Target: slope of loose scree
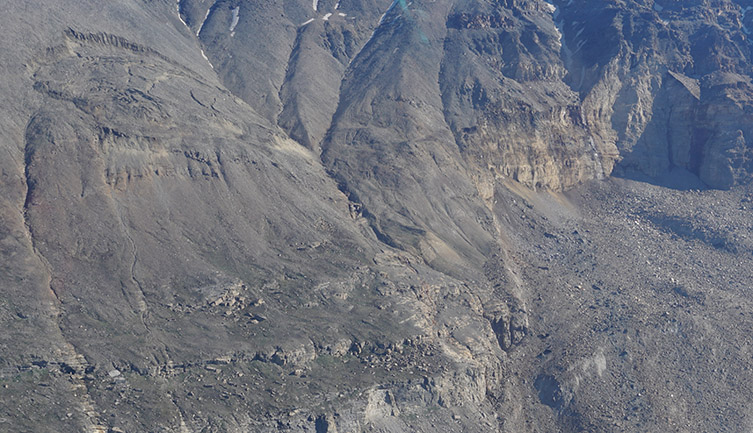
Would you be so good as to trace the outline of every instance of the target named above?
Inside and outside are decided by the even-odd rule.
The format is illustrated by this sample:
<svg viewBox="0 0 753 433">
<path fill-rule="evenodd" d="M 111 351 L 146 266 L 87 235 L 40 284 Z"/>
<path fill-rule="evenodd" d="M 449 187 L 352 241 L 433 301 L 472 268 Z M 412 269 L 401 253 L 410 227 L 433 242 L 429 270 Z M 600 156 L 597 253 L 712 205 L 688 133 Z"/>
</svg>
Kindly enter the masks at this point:
<svg viewBox="0 0 753 433">
<path fill-rule="evenodd" d="M 58 2 L 11 1 L 1 19 L 0 91 L 6 98 L 0 117 L 0 232 L 0 431 L 338 431 L 425 432 L 666 431 L 742 431 L 751 427 L 749 280 L 751 267 L 750 102 L 752 8 L 744 2 L 473 0 L 124 1 L 106 5 L 80 0 Z"/>
</svg>

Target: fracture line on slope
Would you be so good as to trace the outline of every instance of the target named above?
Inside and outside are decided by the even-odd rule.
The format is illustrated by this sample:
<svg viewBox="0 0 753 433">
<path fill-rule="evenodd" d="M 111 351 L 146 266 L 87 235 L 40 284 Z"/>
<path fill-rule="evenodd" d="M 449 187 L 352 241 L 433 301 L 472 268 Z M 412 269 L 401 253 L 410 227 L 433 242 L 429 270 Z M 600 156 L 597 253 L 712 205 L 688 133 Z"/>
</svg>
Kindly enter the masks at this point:
<svg viewBox="0 0 753 433">
<path fill-rule="evenodd" d="M 383 22 L 387 14 L 397 5 L 400 0 L 394 0 L 387 10 L 381 16 L 377 27 L 381 25 Z"/>
<path fill-rule="evenodd" d="M 131 257 L 130 276 L 131 280 L 134 285 L 136 290 L 132 293 L 135 306 L 135 312 L 139 314 L 144 328 L 148 331 L 150 330 L 146 322 L 146 318 L 148 315 L 148 307 L 145 294 L 141 283 L 136 276 L 136 269 L 138 262 L 138 252 L 136 244 L 129 232 L 129 230 L 125 223 L 123 214 L 120 203 L 116 203 L 116 210 L 123 234 L 127 240 L 131 248 Z"/>
<path fill-rule="evenodd" d="M 367 46 L 368 46 L 371 41 L 374 37 L 379 28 L 382 24 L 387 14 L 397 5 L 400 0 L 393 0 L 392 4 L 389 7 L 382 15 L 379 20 L 377 25 L 368 39 L 362 46 L 361 51 Z M 355 56 L 350 60 L 349 65 L 354 61 L 357 56 Z"/>
<path fill-rule="evenodd" d="M 25 233 L 33 254 L 41 265 L 44 270 L 45 286 L 52 298 L 49 304 L 53 322 L 57 329 L 60 347 L 55 348 L 58 353 L 56 357 L 75 370 L 84 371 L 90 366 L 86 359 L 66 338 L 61 326 L 62 304 L 60 297 L 53 287 L 52 282 L 53 270 L 52 266 L 38 248 L 28 213 L 31 205 L 32 190 L 30 184 L 29 162 L 24 164 L 24 179 L 26 189 L 22 215 Z M 80 412 L 85 416 L 85 431 L 93 433 L 106 433 L 106 428 L 99 423 L 100 416 L 84 382 L 79 375 L 71 375 L 70 379 L 73 395 L 79 397 L 75 400 L 78 404 Z M 25 151 L 28 155 L 28 140 Z"/>
</svg>

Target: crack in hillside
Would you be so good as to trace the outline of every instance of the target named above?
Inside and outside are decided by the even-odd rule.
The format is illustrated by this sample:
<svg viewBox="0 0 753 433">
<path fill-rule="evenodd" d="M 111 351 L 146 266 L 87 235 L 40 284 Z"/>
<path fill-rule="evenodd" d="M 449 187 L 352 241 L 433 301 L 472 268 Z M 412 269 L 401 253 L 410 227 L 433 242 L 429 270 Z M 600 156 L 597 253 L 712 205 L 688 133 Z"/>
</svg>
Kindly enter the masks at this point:
<svg viewBox="0 0 753 433">
<path fill-rule="evenodd" d="M 274 120 L 274 124 L 284 131 L 285 131 L 286 135 L 304 147 L 308 147 L 292 137 L 291 131 L 288 130 L 280 124 L 280 119 L 286 108 L 285 102 L 283 98 L 283 90 L 288 82 L 290 81 L 292 73 L 291 70 L 291 64 L 294 60 L 294 56 L 296 55 L 296 51 L 299 46 L 300 39 L 302 35 L 302 30 L 298 29 L 296 37 L 292 45 L 286 62 L 283 81 L 282 82 L 277 90 L 277 97 L 280 103 L 280 109 L 275 115 Z"/>
<path fill-rule="evenodd" d="M 337 120 L 342 113 L 343 107 L 343 86 L 352 66 L 363 53 L 380 27 L 385 16 L 394 6 L 397 1 L 393 1 L 389 8 L 383 13 L 373 28 L 370 36 L 357 50 L 349 60 L 342 73 L 337 94 L 337 105 L 330 119 L 330 123 L 323 136 L 316 145 L 319 155 L 319 161 L 328 177 L 334 181 L 337 188 L 347 199 L 351 216 L 355 220 L 362 218 L 366 220 L 370 229 L 378 241 L 390 247 L 403 251 L 403 249 L 388 235 L 379 228 L 376 215 L 369 212 L 359 198 L 356 192 L 349 187 L 345 178 L 336 172 L 334 165 L 330 166 L 326 161 L 328 150 L 325 145 L 328 140 L 332 136 Z M 286 77 L 288 72 L 286 69 Z"/>
<path fill-rule="evenodd" d="M 58 331 L 61 347 L 55 348 L 60 351 L 61 367 L 68 367 L 75 373 L 69 376 L 73 395 L 81 395 L 78 401 L 81 413 L 85 416 L 86 424 L 86 431 L 96 433 L 105 433 L 108 429 L 101 425 L 99 419 L 101 418 L 89 393 L 80 373 L 88 370 L 90 366 L 85 357 L 77 351 L 75 347 L 66 338 L 60 323 L 60 319 L 63 313 L 60 295 L 52 285 L 52 266 L 39 249 L 29 215 L 29 211 L 32 204 L 35 184 L 30 169 L 32 164 L 33 150 L 29 145 L 28 135 L 30 126 L 34 119 L 32 119 L 26 127 L 26 134 L 24 154 L 24 177 L 26 189 L 22 211 L 25 234 L 29 242 L 33 254 L 42 266 L 45 278 L 45 286 L 54 300 L 49 303 L 52 320 Z"/>
<path fill-rule="evenodd" d="M 448 118 L 449 112 L 442 85 L 446 71 L 445 64 L 447 57 L 447 50 L 446 46 L 448 37 L 446 32 L 445 34 L 445 38 L 443 42 L 442 53 L 442 57 L 439 63 L 439 70 L 437 83 L 439 96 L 442 106 L 441 105 L 443 120 L 445 124 L 452 135 L 456 146 L 462 158 L 465 160 L 465 152 L 463 152 L 463 147 L 459 136 L 450 125 Z"/>
<path fill-rule="evenodd" d="M 142 325 L 146 331 L 161 347 L 161 351 L 168 363 L 172 363 L 167 344 L 158 335 L 153 332 L 148 323 L 150 311 L 148 305 L 143 285 L 136 275 L 136 268 L 139 260 L 137 245 L 130 233 L 123 216 L 122 207 L 118 201 L 114 200 L 116 210 L 122 231 L 130 246 L 131 254 L 131 262 L 129 271 L 131 281 L 136 289 L 131 295 L 135 297 L 136 307 L 135 312 L 139 315 Z"/>
<path fill-rule="evenodd" d="M 121 207 L 121 205 L 115 200 L 115 207 L 122 230 L 130 246 L 131 255 L 130 274 L 130 279 L 137 290 L 133 293 L 135 300 L 135 311 L 139 314 L 143 325 L 147 332 L 152 333 L 147 323 L 148 312 L 148 307 L 142 284 L 141 283 L 136 276 L 136 268 L 138 261 L 138 252 L 136 244 L 129 232 L 128 228 L 125 223 Z"/>
</svg>

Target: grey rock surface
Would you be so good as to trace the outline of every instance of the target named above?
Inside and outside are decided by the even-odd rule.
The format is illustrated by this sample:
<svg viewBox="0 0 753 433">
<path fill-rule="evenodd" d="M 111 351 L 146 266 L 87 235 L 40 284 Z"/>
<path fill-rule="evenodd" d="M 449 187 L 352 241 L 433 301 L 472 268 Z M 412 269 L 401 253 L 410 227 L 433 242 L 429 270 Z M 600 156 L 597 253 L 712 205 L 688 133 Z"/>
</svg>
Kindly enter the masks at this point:
<svg viewBox="0 0 753 433">
<path fill-rule="evenodd" d="M 745 431 L 751 427 L 751 275 L 753 264 L 751 161 L 751 5 L 744 1 L 376 0 L 123 0 L 119 2 L 8 0 L 0 22 L 0 92 L 6 102 L 0 109 L 0 399 L 0 431 L 355 432 Z"/>
</svg>

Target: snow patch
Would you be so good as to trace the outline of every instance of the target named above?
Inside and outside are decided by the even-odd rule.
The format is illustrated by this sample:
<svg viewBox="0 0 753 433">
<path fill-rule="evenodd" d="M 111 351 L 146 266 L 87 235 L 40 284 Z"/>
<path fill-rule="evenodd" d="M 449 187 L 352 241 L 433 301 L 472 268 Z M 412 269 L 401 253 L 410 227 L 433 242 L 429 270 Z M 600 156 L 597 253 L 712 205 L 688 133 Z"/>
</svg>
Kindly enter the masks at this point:
<svg viewBox="0 0 753 433">
<path fill-rule="evenodd" d="M 394 0 L 392 3 L 382 16 L 381 15 L 377 28 L 379 25 L 380 27 L 383 22 L 387 14 L 397 5 L 400 0 Z"/>
<path fill-rule="evenodd" d="M 338 16 L 345 17 L 346 15 L 346 14 L 341 12 L 337 14 L 340 15 Z"/>
<path fill-rule="evenodd" d="M 229 30 L 231 32 L 233 32 L 239 21 L 239 15 L 240 7 L 238 6 L 231 10 L 232 14 L 232 19 L 231 24 Z"/>
<path fill-rule="evenodd" d="M 181 21 L 186 27 L 190 29 L 190 28 L 187 24 L 182 18 L 182 17 L 180 13 L 180 0 L 176 0 L 176 8 L 178 15 L 178 16 Z M 207 61 L 211 68 L 214 69 L 214 67 L 211 62 L 206 55 L 203 49 L 200 49 L 201 54 L 203 58 Z M 204 20 L 205 21 L 209 14 L 209 11 L 207 11 L 207 15 Z M 204 23 L 205 22 L 202 22 L 202 28 Z M 197 37 L 198 35 L 199 31 L 198 33 L 197 31 Z M 112 372 L 109 373 L 112 375 Z M 118 374 L 120 374 L 119 371 Z"/>
<path fill-rule="evenodd" d="M 572 54 L 579 52 L 582 47 L 586 44 L 587 40 L 584 38 L 578 41 L 576 40 L 578 40 L 586 28 L 585 24 L 584 26 L 579 29 L 576 33 L 575 37 L 573 39 L 577 41 L 577 42 L 577 46 L 575 47 L 575 51 L 572 52 Z"/>
<path fill-rule="evenodd" d="M 318 9 L 318 4 L 319 0 L 312 0 L 312 6 L 314 11 L 317 11 Z"/>
<path fill-rule="evenodd" d="M 544 3 L 545 10 L 546 8 L 548 12 L 553 14 L 556 10 L 557 9 L 555 5 L 551 3 L 547 2 Z"/>
<path fill-rule="evenodd" d="M 206 60 L 212 69 L 214 69 L 214 67 L 210 60 L 208 58 L 203 50 L 204 49 L 201 49 L 201 53 L 202 57 Z"/>
<path fill-rule="evenodd" d="M 393 0 L 392 4 L 389 7 L 382 15 L 379 20 L 377 25 L 374 29 L 372 33 L 366 42 L 363 46 L 364 49 L 371 41 L 374 37 L 378 29 L 382 24 L 387 14 L 398 4 L 400 0 Z M 355 60 L 356 57 L 351 58 L 349 65 Z"/>
<path fill-rule="evenodd" d="M 176 10 L 178 17 L 185 27 L 190 29 L 190 28 L 187 23 L 183 20 L 180 10 L 180 0 L 176 0 Z"/>
<path fill-rule="evenodd" d="M 329 19 L 332 15 L 332 13 L 329 13 L 325 14 L 322 18 L 322 20 L 326 21 L 330 20 Z"/>
<path fill-rule="evenodd" d="M 578 53 L 585 44 L 586 42 L 585 38 L 584 40 L 579 41 L 577 45 L 576 49 L 574 53 Z"/>
<path fill-rule="evenodd" d="M 314 21 L 314 18 L 312 18 L 302 23 L 301 22 L 301 26 L 304 26 Z"/>
<path fill-rule="evenodd" d="M 339 9 L 340 5 L 340 1 L 338 0 L 336 4 L 334 9 L 336 10 Z"/>
<path fill-rule="evenodd" d="M 211 8 L 209 8 L 206 12 L 206 13 L 199 28 L 196 33 L 197 38 L 198 37 L 204 26 L 210 14 L 211 10 Z"/>
</svg>

